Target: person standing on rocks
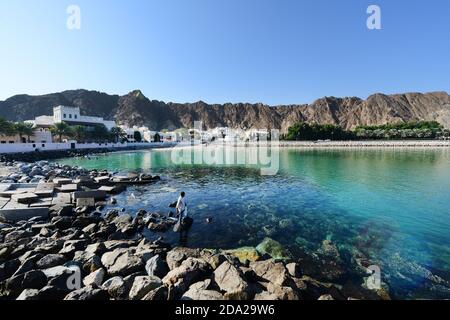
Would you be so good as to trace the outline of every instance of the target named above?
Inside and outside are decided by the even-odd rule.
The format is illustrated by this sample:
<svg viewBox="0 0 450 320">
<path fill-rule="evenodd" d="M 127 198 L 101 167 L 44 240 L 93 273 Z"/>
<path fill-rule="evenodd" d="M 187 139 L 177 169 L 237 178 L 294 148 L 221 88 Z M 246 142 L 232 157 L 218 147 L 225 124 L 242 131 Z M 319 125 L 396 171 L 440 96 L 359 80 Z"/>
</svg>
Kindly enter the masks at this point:
<svg viewBox="0 0 450 320">
<path fill-rule="evenodd" d="M 177 201 L 176 207 L 177 213 L 179 217 L 179 221 L 183 221 L 188 215 L 187 214 L 187 206 L 186 201 L 185 192 L 181 192 L 181 193 Z"/>
</svg>

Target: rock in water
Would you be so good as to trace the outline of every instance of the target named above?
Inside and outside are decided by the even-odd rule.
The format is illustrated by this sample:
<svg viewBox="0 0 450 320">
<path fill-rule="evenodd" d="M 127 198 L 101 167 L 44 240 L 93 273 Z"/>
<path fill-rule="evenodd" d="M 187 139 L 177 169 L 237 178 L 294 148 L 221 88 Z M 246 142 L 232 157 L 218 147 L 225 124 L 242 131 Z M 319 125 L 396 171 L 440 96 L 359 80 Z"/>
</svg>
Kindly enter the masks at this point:
<svg viewBox="0 0 450 320">
<path fill-rule="evenodd" d="M 225 253 L 228 254 L 232 255 L 238 258 L 241 263 L 245 264 L 247 260 L 251 262 L 253 262 L 258 261 L 261 257 L 257 250 L 255 248 L 251 247 L 244 247 L 240 248 L 231 250 L 226 250 Z"/>
<path fill-rule="evenodd" d="M 265 238 L 255 249 L 263 255 L 266 254 L 270 256 L 275 259 L 284 260 L 290 260 L 291 258 L 291 254 L 278 242 L 270 238 Z"/>
</svg>

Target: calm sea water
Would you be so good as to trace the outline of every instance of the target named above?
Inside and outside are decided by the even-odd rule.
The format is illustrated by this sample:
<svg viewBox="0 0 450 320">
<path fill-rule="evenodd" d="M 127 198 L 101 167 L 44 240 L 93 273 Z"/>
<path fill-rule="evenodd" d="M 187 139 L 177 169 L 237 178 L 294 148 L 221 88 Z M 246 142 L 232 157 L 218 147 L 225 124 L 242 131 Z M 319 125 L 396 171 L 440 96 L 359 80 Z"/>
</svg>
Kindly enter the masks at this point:
<svg viewBox="0 0 450 320">
<path fill-rule="evenodd" d="M 65 159 L 59 162 L 91 169 L 106 169 L 118 172 L 140 171 L 161 175 L 164 180 L 155 185 L 132 187 L 118 197 L 119 206 L 150 211 L 169 212 L 168 204 L 174 201 L 181 190 L 187 192 L 189 211 L 196 221 L 188 237 L 188 245 L 212 248 L 235 248 L 245 246 L 255 246 L 268 236 L 280 242 L 295 255 L 300 248 L 314 252 L 325 239 L 330 239 L 346 252 L 363 254 L 382 267 L 382 280 L 389 284 L 395 297 L 404 298 L 450 298 L 450 149 L 394 149 L 330 150 L 280 149 L 279 173 L 273 176 L 261 176 L 257 166 L 251 165 L 176 165 L 171 160 L 171 150 L 157 150 L 110 154 L 89 159 L 83 158 Z M 170 232 L 164 235 L 168 241 L 177 242 L 176 235 Z M 238 152 L 247 154 L 253 150 L 241 148 Z M 206 223 L 206 217 L 213 217 L 213 224 Z"/>
</svg>

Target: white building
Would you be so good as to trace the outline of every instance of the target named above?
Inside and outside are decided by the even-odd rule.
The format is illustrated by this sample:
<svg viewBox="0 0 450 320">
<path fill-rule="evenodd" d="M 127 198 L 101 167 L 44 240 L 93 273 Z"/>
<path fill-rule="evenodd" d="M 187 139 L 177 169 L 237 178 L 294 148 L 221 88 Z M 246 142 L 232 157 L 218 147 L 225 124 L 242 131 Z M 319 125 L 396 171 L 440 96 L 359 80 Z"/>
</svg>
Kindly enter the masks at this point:
<svg viewBox="0 0 450 320">
<path fill-rule="evenodd" d="M 109 130 L 116 126 L 115 121 L 104 120 L 104 119 L 100 117 L 86 116 L 80 114 L 80 109 L 77 107 L 62 106 L 58 106 L 53 108 L 53 116 L 40 116 L 35 118 L 35 120 L 29 120 L 25 122 L 32 123 L 38 127 L 48 128 L 54 125 L 54 124 L 64 122 L 70 125 L 81 125 L 88 126 L 103 125 Z"/>
<path fill-rule="evenodd" d="M 50 143 L 54 140 L 52 140 L 52 135 L 50 131 L 44 128 L 36 128 L 33 135 L 29 137 L 29 141 L 27 136 L 22 136 L 22 138 L 17 134 L 13 136 L 1 136 L 0 134 L 0 144 L 6 144 L 23 143 L 27 143 L 27 142 L 35 144 L 36 143 Z"/>
</svg>

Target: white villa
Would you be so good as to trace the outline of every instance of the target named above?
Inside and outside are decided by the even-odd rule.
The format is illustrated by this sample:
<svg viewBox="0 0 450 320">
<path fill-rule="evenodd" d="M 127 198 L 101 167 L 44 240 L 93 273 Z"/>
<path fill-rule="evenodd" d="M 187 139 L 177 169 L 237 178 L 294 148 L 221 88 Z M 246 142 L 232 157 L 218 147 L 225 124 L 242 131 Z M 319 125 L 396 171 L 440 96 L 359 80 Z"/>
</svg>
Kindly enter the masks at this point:
<svg viewBox="0 0 450 320">
<path fill-rule="evenodd" d="M 88 126 L 103 125 L 109 130 L 116 126 L 115 121 L 104 120 L 104 119 L 100 117 L 86 116 L 80 114 L 80 109 L 77 107 L 62 106 L 58 106 L 53 108 L 53 116 L 46 116 L 46 115 L 37 117 L 33 120 L 25 121 L 33 124 L 37 127 L 44 128 L 48 128 L 54 125 L 54 124 L 64 122 L 70 125 L 81 125 Z"/>
<path fill-rule="evenodd" d="M 134 126 L 132 128 L 122 125 L 118 126 L 126 133 L 127 139 L 130 142 L 135 142 L 134 135 L 136 131 L 140 132 L 143 141 L 150 142 L 177 142 L 177 137 L 176 133 L 172 132 L 164 132 L 166 133 L 151 130 L 147 127 L 143 126 L 142 127 Z"/>
</svg>

